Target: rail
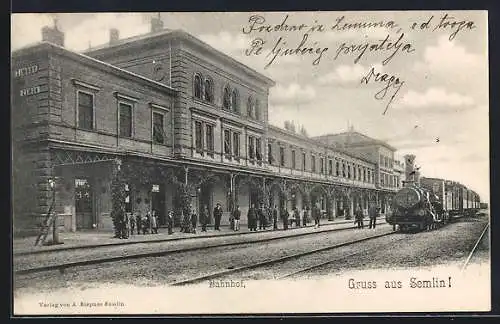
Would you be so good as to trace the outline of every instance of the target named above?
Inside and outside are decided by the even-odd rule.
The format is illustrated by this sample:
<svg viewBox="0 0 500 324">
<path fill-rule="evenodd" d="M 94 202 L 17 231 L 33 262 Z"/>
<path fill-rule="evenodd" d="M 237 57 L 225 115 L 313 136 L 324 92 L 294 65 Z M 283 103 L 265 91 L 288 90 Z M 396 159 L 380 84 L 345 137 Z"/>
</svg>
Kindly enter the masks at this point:
<svg viewBox="0 0 500 324">
<path fill-rule="evenodd" d="M 264 261 L 236 268 L 226 270 L 198 277 L 176 282 L 170 283 L 170 285 L 175 286 L 180 286 L 184 285 L 193 284 L 200 282 L 235 273 L 275 264 L 283 262 L 289 260 L 312 254 L 334 249 L 378 238 L 394 234 L 396 232 L 389 232 L 364 238 L 333 245 L 326 247 L 312 250 L 278 258 Z"/>
<path fill-rule="evenodd" d="M 464 271 L 467 267 L 477 248 L 482 239 L 483 239 L 484 235 L 488 229 L 490 224 L 488 222 L 486 225 L 474 246 L 468 256 L 461 269 L 461 271 Z"/>
</svg>

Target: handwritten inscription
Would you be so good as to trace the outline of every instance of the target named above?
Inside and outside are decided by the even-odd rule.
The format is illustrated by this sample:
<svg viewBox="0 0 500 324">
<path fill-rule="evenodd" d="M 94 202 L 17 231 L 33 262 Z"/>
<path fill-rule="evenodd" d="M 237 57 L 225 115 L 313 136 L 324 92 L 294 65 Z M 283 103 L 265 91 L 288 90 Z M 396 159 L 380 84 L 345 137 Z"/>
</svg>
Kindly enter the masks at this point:
<svg viewBox="0 0 500 324">
<path fill-rule="evenodd" d="M 391 88 L 395 90 L 389 100 L 383 113 L 385 115 L 388 109 L 394 98 L 404 84 L 405 82 L 398 77 L 384 73 L 376 72 L 373 66 L 369 71 L 367 75 L 364 76 L 361 80 L 361 84 L 367 84 L 371 81 L 384 84 L 383 88 L 374 95 L 375 99 L 379 100 L 383 100 L 386 96 Z"/>
<path fill-rule="evenodd" d="M 457 18 L 447 13 L 437 16 L 432 14 L 424 18 L 405 21 L 397 21 L 389 19 L 367 19 L 357 18 L 353 19 L 342 15 L 323 21 L 316 19 L 309 21 L 293 21 L 294 17 L 287 14 L 282 16 L 276 23 L 269 23 L 262 15 L 251 15 L 241 30 L 243 34 L 254 37 L 243 53 L 247 56 L 261 56 L 265 59 L 263 68 L 266 69 L 281 62 L 284 57 L 298 57 L 309 58 L 312 66 L 317 66 L 325 62 L 343 61 L 352 58 L 354 64 L 362 64 L 366 61 L 371 67 L 380 62 L 383 66 L 388 66 L 397 57 L 409 57 L 419 50 L 410 34 L 418 32 L 441 33 L 447 33 L 450 42 L 455 40 L 460 34 L 476 28 L 475 22 L 468 19 Z M 384 115 L 405 82 L 398 76 L 379 73 L 372 67 L 366 75 L 361 76 L 360 85 L 366 85 L 370 83 L 382 84 L 383 88 L 374 95 L 375 100 L 382 100 L 387 99 Z M 352 33 L 359 33 L 358 39 L 352 37 Z M 323 37 L 327 34 L 336 34 L 332 37 Z M 369 37 L 375 31 L 377 36 Z M 348 37 L 346 32 L 351 32 Z"/>
<path fill-rule="evenodd" d="M 313 61 L 313 65 L 317 65 L 319 64 L 324 53 L 328 51 L 328 47 L 317 47 L 317 42 L 312 45 L 306 44 L 310 34 L 304 34 L 302 39 L 300 43 L 295 47 L 291 48 L 286 48 L 287 44 L 281 36 L 267 56 L 267 57 L 271 57 L 269 62 L 265 66 L 266 69 L 268 67 L 277 59 L 275 58 L 290 55 L 311 55 L 315 56 Z"/>
<path fill-rule="evenodd" d="M 375 43 L 366 42 L 362 44 L 352 44 L 342 43 L 339 47 L 336 53 L 335 59 L 337 59 L 340 54 L 348 55 L 349 54 L 355 54 L 359 53 L 359 55 L 355 58 L 354 63 L 358 63 L 358 62 L 368 50 L 370 52 L 391 52 L 389 56 L 382 61 L 382 64 L 385 65 L 389 63 L 392 59 L 398 52 L 402 52 L 411 53 L 415 50 L 410 43 L 405 43 L 403 47 L 402 39 L 406 36 L 402 33 L 395 42 L 390 41 L 390 36 L 388 35 L 382 40 Z"/>
</svg>

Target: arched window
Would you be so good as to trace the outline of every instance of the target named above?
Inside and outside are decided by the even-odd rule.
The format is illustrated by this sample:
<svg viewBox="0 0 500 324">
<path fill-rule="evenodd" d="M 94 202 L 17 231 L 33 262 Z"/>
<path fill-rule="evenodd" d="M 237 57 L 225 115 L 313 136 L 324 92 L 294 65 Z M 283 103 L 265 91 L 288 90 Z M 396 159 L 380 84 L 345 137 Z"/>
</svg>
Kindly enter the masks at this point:
<svg viewBox="0 0 500 324">
<path fill-rule="evenodd" d="M 202 99 L 202 79 L 201 75 L 197 73 L 194 77 L 194 97 L 200 99 Z"/>
<path fill-rule="evenodd" d="M 234 89 L 232 93 L 231 101 L 232 105 L 232 111 L 236 113 L 239 113 L 239 98 L 238 93 L 236 89 Z"/>
<path fill-rule="evenodd" d="M 231 110 L 231 95 L 230 90 L 228 86 L 227 85 L 224 89 L 223 98 L 223 109 L 227 110 Z"/>
<path fill-rule="evenodd" d="M 249 97 L 247 101 L 247 116 L 253 118 L 254 116 L 254 104 L 252 98 L 253 97 Z"/>
<path fill-rule="evenodd" d="M 260 120 L 261 118 L 260 104 L 258 100 L 255 101 L 254 115 L 255 119 Z"/>
<path fill-rule="evenodd" d="M 214 87 L 213 86 L 213 82 L 210 78 L 206 78 L 208 79 L 205 79 L 204 94 L 204 100 L 209 101 L 207 102 L 213 103 L 214 98 L 213 91 Z"/>
</svg>

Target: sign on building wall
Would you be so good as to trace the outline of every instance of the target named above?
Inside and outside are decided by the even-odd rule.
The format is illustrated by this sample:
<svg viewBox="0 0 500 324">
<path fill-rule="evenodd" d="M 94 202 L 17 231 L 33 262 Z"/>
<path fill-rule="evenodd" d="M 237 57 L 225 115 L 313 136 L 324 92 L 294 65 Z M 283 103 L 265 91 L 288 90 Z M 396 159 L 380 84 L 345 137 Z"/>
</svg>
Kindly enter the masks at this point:
<svg viewBox="0 0 500 324">
<path fill-rule="evenodd" d="M 38 73 L 39 67 L 37 64 L 33 64 L 25 67 L 19 68 L 15 71 L 14 76 L 17 78 L 19 78 Z"/>
<path fill-rule="evenodd" d="M 22 97 L 34 95 L 40 93 L 40 86 L 34 86 L 32 87 L 21 89 L 19 95 Z"/>
<path fill-rule="evenodd" d="M 39 70 L 39 68 L 38 64 L 33 64 L 23 67 L 19 68 L 14 71 L 14 77 L 17 79 L 23 79 L 24 77 L 36 74 Z M 41 92 L 40 86 L 33 86 L 25 88 L 19 90 L 19 95 L 20 97 L 24 97 L 28 96 L 35 95 Z"/>
</svg>

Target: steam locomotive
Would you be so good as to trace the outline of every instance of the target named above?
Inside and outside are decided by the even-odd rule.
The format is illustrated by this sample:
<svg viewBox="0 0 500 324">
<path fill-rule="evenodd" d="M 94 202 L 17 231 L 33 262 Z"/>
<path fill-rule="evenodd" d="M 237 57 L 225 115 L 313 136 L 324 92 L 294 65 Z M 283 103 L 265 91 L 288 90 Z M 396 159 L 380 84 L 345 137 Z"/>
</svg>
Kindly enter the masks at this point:
<svg viewBox="0 0 500 324">
<path fill-rule="evenodd" d="M 413 228 L 419 230 L 429 230 L 434 229 L 447 223 L 460 216 L 476 214 L 480 207 L 480 199 L 478 194 L 457 182 L 433 178 L 421 178 L 419 183 L 410 182 L 406 183 L 404 187 L 398 191 L 392 201 L 392 212 L 386 216 L 386 221 L 392 225 L 398 225 L 401 231 L 405 231 Z"/>
</svg>

